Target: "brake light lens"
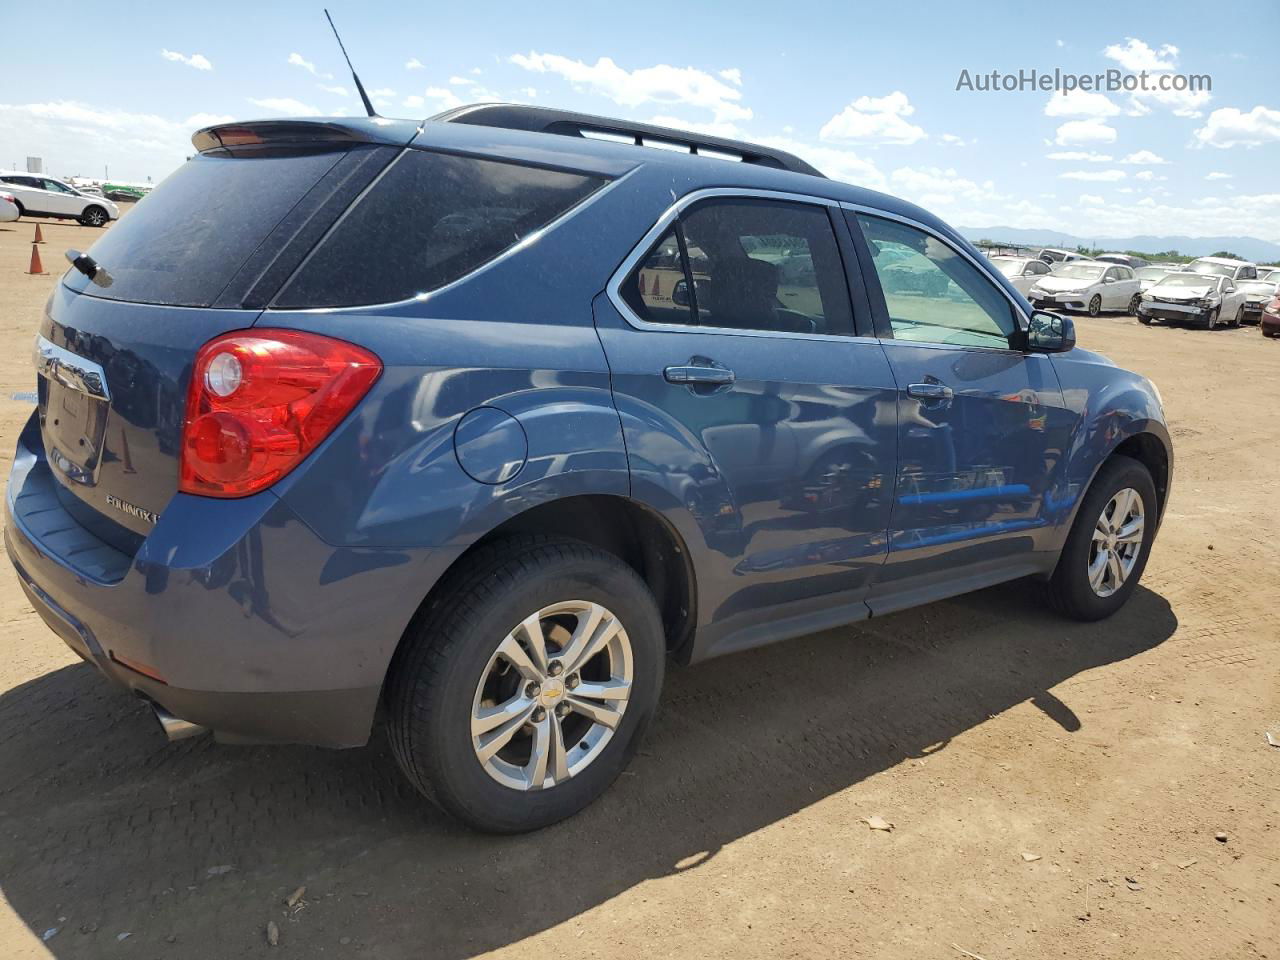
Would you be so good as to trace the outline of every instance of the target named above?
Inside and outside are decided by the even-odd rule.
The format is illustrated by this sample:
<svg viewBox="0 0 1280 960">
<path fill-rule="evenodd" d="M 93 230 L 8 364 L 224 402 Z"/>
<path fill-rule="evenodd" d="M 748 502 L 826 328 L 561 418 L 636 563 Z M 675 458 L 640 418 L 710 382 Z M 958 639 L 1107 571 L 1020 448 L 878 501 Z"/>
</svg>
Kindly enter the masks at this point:
<svg viewBox="0 0 1280 960">
<path fill-rule="evenodd" d="M 380 359 L 370 352 L 347 342 L 315 334 L 290 330 L 258 329 L 223 335 L 204 345 L 197 354 L 188 395 L 180 461 L 179 489 L 185 493 L 228 498 L 247 496 L 271 486 L 305 459 L 355 407 L 383 371 Z"/>
</svg>

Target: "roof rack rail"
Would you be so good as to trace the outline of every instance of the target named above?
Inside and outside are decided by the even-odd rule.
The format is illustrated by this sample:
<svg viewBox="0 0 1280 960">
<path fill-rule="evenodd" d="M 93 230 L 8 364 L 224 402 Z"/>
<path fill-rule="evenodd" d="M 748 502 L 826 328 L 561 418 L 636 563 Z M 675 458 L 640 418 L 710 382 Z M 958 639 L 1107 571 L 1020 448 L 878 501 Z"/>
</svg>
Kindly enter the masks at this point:
<svg viewBox="0 0 1280 960">
<path fill-rule="evenodd" d="M 602 117 L 570 111 L 508 103 L 482 103 L 453 108 L 429 119 L 436 121 L 460 123 L 632 143 L 636 145 L 683 149 L 692 154 L 710 156 L 823 177 L 821 172 L 791 153 L 755 144 L 648 124 Z"/>
</svg>

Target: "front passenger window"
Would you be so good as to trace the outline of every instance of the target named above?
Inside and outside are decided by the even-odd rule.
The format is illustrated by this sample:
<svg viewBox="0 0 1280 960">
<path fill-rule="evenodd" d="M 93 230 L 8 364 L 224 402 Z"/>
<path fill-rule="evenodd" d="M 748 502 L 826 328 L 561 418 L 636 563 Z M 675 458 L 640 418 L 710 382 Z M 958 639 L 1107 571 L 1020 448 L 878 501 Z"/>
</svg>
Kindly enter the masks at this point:
<svg viewBox="0 0 1280 960">
<path fill-rule="evenodd" d="M 994 282 L 948 244 L 923 231 L 899 222 L 859 214 L 856 218 L 872 254 L 874 267 L 881 285 L 894 339 L 955 345 L 1009 348 L 1009 338 L 1017 328 L 1011 304 Z"/>
</svg>

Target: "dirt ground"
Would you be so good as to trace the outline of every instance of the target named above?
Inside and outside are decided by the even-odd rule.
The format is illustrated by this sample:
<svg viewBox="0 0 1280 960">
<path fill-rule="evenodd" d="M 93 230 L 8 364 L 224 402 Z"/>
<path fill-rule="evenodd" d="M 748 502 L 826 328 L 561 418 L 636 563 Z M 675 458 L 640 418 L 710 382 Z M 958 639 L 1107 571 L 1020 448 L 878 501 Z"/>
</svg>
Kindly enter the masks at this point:
<svg viewBox="0 0 1280 960">
<path fill-rule="evenodd" d="M 645 751 L 603 800 L 573 820 L 531 836 L 493 839 L 458 828 L 406 790 L 381 739 L 358 751 L 225 747 L 203 739 L 166 745 L 144 705 L 106 687 L 30 611 L 7 562 L 0 569 L 0 958 L 463 957 L 699 957 L 1050 958 L 1280 958 L 1280 753 L 1263 734 L 1280 731 L 1280 530 L 1276 485 L 1280 455 L 1280 342 L 1266 342 L 1254 327 L 1213 333 L 1141 327 L 1128 317 L 1077 320 L 1081 342 L 1155 379 L 1166 398 L 1177 457 L 1172 505 L 1142 586 L 1122 613 L 1104 624 L 1078 625 L 1041 610 L 1024 582 L 670 673 L 663 712 Z M 32 408 L 30 351 L 39 314 L 69 246 L 87 248 L 95 230 L 46 223 L 45 277 L 25 276 L 32 224 L 0 224 L 0 460 L 6 474 L 16 434 Z M 895 824 L 891 833 L 867 829 L 874 815 Z M 278 924 L 279 946 L 266 945 L 267 921 Z M 283 901 L 300 886 L 306 891 L 291 909 Z"/>
</svg>

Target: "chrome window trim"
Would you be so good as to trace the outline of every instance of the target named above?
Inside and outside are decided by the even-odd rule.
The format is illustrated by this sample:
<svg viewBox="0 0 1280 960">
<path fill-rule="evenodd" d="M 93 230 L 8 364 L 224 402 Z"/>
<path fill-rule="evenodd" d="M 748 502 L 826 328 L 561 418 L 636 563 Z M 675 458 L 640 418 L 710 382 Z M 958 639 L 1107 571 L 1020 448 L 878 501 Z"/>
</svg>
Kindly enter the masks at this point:
<svg viewBox="0 0 1280 960">
<path fill-rule="evenodd" d="M 970 262 L 973 266 L 986 276 L 1010 304 L 1014 311 L 1015 323 L 1021 322 L 1020 329 L 1024 331 L 1029 327 L 1029 316 L 1024 309 L 1010 294 L 1003 284 L 994 278 L 992 270 L 985 266 L 948 238 L 940 234 L 932 227 L 915 219 L 862 204 L 843 201 L 838 204 L 843 209 L 900 222 L 923 232 L 943 243 Z"/>
<path fill-rule="evenodd" d="M 640 330 L 692 334 L 708 333 L 732 336 L 847 343 L 879 343 L 879 338 L 855 335 L 804 333 L 760 330 L 704 325 L 659 323 L 642 319 L 634 312 L 621 294 L 621 285 L 684 209 L 697 202 L 711 198 L 740 198 L 773 200 L 806 204 L 838 209 L 841 203 L 833 199 L 812 195 L 752 188 L 717 187 L 699 189 L 675 200 L 643 236 L 606 283 L 606 293 L 613 306 L 630 326 Z M 851 314 L 854 309 L 852 291 L 849 291 Z"/>
</svg>

